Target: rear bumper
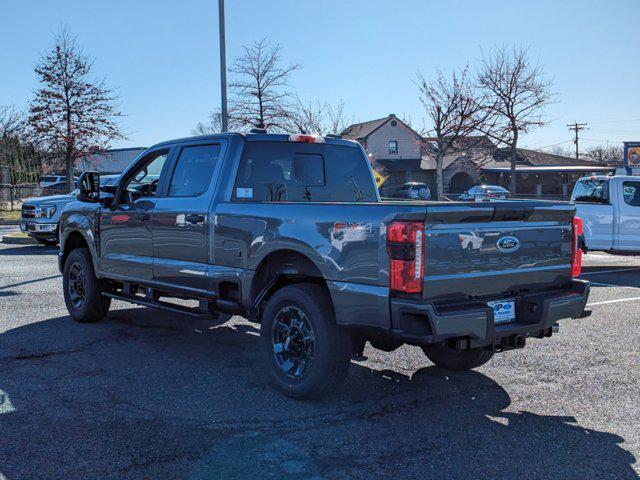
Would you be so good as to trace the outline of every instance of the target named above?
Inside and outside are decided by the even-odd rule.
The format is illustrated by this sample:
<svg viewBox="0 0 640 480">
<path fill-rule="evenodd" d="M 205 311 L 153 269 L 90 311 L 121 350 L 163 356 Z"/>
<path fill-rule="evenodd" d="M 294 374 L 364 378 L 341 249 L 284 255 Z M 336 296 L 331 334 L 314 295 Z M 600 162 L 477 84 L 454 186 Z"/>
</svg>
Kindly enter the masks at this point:
<svg viewBox="0 0 640 480">
<path fill-rule="evenodd" d="M 391 318 L 393 335 L 404 342 L 419 345 L 426 345 L 452 339 L 469 339 L 472 346 L 488 345 L 506 337 L 549 336 L 553 324 L 559 320 L 567 318 L 579 318 L 583 313 L 590 290 L 590 283 L 582 280 L 573 280 L 566 289 L 524 294 L 516 297 L 516 320 L 506 324 L 494 325 L 493 309 L 483 303 L 471 303 L 458 307 L 439 309 L 432 303 L 397 299 L 391 299 Z"/>
</svg>

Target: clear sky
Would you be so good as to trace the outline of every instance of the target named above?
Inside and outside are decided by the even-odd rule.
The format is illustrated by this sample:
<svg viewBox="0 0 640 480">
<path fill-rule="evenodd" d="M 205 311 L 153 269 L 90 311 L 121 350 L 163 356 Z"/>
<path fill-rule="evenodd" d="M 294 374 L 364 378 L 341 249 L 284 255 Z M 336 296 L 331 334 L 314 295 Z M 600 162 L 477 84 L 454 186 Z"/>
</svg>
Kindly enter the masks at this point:
<svg viewBox="0 0 640 480">
<path fill-rule="evenodd" d="M 291 78 L 291 86 L 305 101 L 345 102 L 345 114 L 359 122 L 392 114 L 407 116 L 419 126 L 424 116 L 414 82 L 417 70 L 431 77 L 437 68 L 445 72 L 476 62 L 483 52 L 500 45 L 521 45 L 529 48 L 532 57 L 541 61 L 558 94 L 558 103 L 546 109 L 550 124 L 523 138 L 523 146 L 540 148 L 572 139 L 565 125 L 573 121 L 588 122 L 590 130 L 582 132 L 585 146 L 607 141 L 640 140 L 640 23 L 640 0 L 520 1 L 468 1 L 226 0 L 228 63 L 239 53 L 241 46 L 264 37 L 281 45 L 284 62 L 298 62 L 304 67 Z M 219 74 L 217 0 L 118 0 L 100 1 L 74 0 L 2 0 L 0 39 L 0 105 L 12 104 L 25 109 L 36 85 L 33 69 L 41 54 L 49 49 L 61 22 L 67 25 L 87 54 L 95 58 L 94 71 L 119 93 L 126 139 L 113 146 L 147 146 L 164 139 L 185 136 L 219 104 Z"/>
</svg>

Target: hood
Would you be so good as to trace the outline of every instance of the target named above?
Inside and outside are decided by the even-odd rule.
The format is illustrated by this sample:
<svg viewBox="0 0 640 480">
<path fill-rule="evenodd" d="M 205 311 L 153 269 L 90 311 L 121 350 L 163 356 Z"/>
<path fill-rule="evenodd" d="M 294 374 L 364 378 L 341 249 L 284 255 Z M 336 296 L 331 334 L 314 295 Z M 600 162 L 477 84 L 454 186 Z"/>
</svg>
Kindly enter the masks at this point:
<svg viewBox="0 0 640 480">
<path fill-rule="evenodd" d="M 37 204 L 41 205 L 54 203 L 52 204 L 66 203 L 72 201 L 76 199 L 76 195 L 72 194 L 67 194 L 63 195 L 56 195 L 30 198 L 25 201 L 24 204 Z"/>
</svg>

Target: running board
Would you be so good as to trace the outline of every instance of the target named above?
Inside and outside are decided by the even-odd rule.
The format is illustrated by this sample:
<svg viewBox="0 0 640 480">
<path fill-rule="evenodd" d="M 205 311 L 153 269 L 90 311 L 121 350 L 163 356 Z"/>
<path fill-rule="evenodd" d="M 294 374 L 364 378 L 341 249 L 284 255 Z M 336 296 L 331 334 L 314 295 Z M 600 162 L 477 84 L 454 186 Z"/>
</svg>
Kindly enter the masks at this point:
<svg viewBox="0 0 640 480">
<path fill-rule="evenodd" d="M 205 311 L 209 302 L 205 300 L 200 300 L 200 307 L 195 308 L 177 305 L 172 303 L 152 299 L 152 298 L 108 292 L 102 292 L 103 296 L 115 299 L 168 312 L 187 315 L 193 318 L 207 320 L 218 319 L 218 314 L 214 312 Z"/>
</svg>

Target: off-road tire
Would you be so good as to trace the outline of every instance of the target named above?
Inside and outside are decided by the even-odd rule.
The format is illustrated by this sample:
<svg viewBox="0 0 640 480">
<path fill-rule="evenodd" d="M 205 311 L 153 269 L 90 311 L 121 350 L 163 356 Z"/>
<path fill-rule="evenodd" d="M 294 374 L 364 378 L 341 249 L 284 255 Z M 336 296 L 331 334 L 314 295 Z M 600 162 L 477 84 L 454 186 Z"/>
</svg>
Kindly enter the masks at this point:
<svg viewBox="0 0 640 480">
<path fill-rule="evenodd" d="M 327 291 L 319 285 L 311 284 L 296 284 L 281 288 L 269 300 L 264 310 L 261 323 L 261 337 L 262 351 L 271 377 L 276 386 L 286 395 L 298 399 L 318 399 L 332 392 L 346 377 L 350 365 L 352 345 L 349 333 L 343 328 L 336 324 L 332 303 Z M 277 361 L 274 343 L 274 324 L 283 310 L 292 307 L 303 312 L 313 332 L 313 359 L 301 378 L 292 378 L 285 373 Z"/>
<path fill-rule="evenodd" d="M 426 356 L 436 365 L 443 368 L 456 371 L 464 371 L 476 368 L 488 362 L 493 356 L 494 352 L 492 351 L 479 348 L 468 351 L 460 351 L 439 345 L 433 345 L 422 348 Z"/>
<path fill-rule="evenodd" d="M 101 295 L 104 288 L 103 282 L 96 278 L 90 251 L 88 248 L 78 248 L 71 251 L 65 262 L 63 274 L 63 286 L 65 303 L 70 314 L 73 319 L 79 322 L 96 322 L 102 319 L 108 312 L 112 298 L 105 297 Z M 84 273 L 82 291 L 83 289 L 83 300 L 79 303 L 72 299 L 72 271 L 76 271 L 79 267 Z"/>
</svg>

